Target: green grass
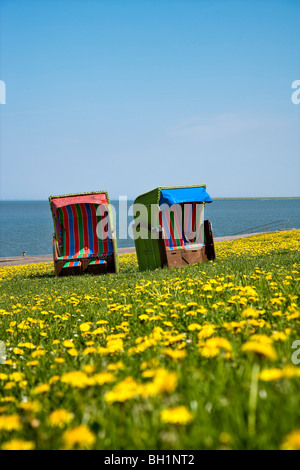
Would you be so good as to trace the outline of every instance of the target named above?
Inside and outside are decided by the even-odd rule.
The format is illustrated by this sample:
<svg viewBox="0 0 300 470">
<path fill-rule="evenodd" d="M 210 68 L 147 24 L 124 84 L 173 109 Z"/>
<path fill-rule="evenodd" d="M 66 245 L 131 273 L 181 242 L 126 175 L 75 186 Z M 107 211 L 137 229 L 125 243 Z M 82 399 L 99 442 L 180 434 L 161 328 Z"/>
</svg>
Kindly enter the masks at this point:
<svg viewBox="0 0 300 470">
<path fill-rule="evenodd" d="M 46 449 L 77 448 L 108 449 L 276 449 L 283 447 L 296 447 L 300 441 L 289 434 L 300 428 L 300 365 L 292 363 L 293 341 L 300 340 L 299 308 L 299 231 L 263 235 L 216 244 L 217 261 L 179 268 L 163 269 L 142 273 L 138 271 L 135 255 L 120 256 L 120 274 L 55 278 L 52 263 L 0 269 L 1 286 L 0 303 L 0 338 L 6 345 L 6 363 L 0 365 L 0 447 Z M 173 408 L 174 422 L 166 422 L 161 411 Z M 68 372 L 81 371 L 75 382 L 67 383 Z M 57 417 L 55 422 L 53 412 L 62 409 L 69 413 Z M 242 348 L 249 342 L 256 347 L 252 353 Z M 272 370 L 279 375 L 275 381 L 270 374 Z M 183 406 L 186 414 L 175 409 Z M 266 368 L 271 371 L 260 375 Z"/>
</svg>

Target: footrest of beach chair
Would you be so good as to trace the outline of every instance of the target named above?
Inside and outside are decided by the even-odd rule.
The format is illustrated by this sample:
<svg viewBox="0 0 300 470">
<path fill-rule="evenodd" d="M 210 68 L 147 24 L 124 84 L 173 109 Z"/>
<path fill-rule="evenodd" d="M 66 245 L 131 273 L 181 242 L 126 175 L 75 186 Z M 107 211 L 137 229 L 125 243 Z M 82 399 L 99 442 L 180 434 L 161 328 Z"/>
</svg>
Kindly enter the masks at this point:
<svg viewBox="0 0 300 470">
<path fill-rule="evenodd" d="M 198 248 L 194 248 L 194 249 L 190 247 L 182 252 L 182 259 L 183 263 L 188 264 L 192 264 L 200 262 L 207 261 L 207 258 L 205 252 L 205 246 L 199 246 Z"/>
<path fill-rule="evenodd" d="M 62 268 L 62 274 L 68 274 L 68 275 L 72 274 L 74 275 L 81 274 L 81 261 L 75 260 L 71 260 L 73 261 L 68 261 L 65 263 L 64 264 Z"/>
<path fill-rule="evenodd" d="M 205 246 L 201 246 L 192 248 L 191 245 L 188 249 L 168 250 L 166 252 L 167 260 L 167 264 L 169 267 L 176 266 L 183 266 L 200 262 L 208 260 L 205 253 Z"/>
<path fill-rule="evenodd" d="M 182 266 L 182 258 L 181 249 L 179 250 L 177 250 L 173 249 L 175 250 L 170 250 L 166 251 L 167 263 L 167 264 L 169 267 L 178 266 Z"/>
<path fill-rule="evenodd" d="M 87 271 L 88 273 L 101 274 L 101 273 L 106 274 L 107 272 L 107 261 L 105 260 L 94 260 L 90 262 L 87 268 Z"/>
</svg>

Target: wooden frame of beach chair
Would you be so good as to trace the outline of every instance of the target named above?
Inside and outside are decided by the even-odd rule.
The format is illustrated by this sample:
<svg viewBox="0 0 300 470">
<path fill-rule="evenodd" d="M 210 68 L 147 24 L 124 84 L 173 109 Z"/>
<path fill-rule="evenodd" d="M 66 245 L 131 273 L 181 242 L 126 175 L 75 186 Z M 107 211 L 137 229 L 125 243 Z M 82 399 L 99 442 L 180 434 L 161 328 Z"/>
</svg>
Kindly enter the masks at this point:
<svg viewBox="0 0 300 470">
<path fill-rule="evenodd" d="M 153 269 L 163 267 L 182 266 L 215 259 L 215 253 L 213 235 L 211 223 L 204 219 L 204 205 L 212 201 L 206 190 L 206 185 L 193 186 L 160 187 L 137 197 L 133 206 L 137 208 L 140 203 L 147 208 L 147 218 L 141 218 L 141 211 L 137 211 L 138 217 L 135 213 L 134 235 L 137 257 L 140 270 Z"/>
<path fill-rule="evenodd" d="M 117 245 L 114 232 L 112 213 L 110 206 L 108 194 L 105 190 L 97 192 L 72 194 L 57 196 L 50 196 L 49 199 L 54 225 L 53 246 L 53 255 L 55 274 L 56 276 L 81 274 L 85 273 L 102 274 L 118 272 L 119 268 L 118 264 Z"/>
</svg>

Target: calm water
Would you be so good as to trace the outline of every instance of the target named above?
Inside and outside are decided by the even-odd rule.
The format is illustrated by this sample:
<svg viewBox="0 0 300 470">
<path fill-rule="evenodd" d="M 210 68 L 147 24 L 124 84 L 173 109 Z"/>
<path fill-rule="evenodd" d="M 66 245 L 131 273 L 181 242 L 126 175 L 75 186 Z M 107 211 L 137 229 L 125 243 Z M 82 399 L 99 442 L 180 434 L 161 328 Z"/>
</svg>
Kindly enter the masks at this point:
<svg viewBox="0 0 300 470">
<path fill-rule="evenodd" d="M 0 201 L 0 257 L 22 256 L 24 250 L 28 255 L 52 254 L 52 245 L 53 223 L 48 201 Z M 269 200 L 259 199 L 257 200 L 216 200 L 211 204 L 207 204 L 205 210 L 205 218 L 212 222 L 214 236 L 218 237 L 230 235 L 255 227 L 285 219 L 285 228 L 300 228 L 300 200 L 279 200 Z M 123 219 L 119 222 L 117 201 L 110 201 L 116 210 L 116 221 L 117 243 L 119 248 L 133 246 L 135 242 L 129 237 L 125 238 L 126 234 L 126 226 Z M 266 226 L 253 230 L 258 232 L 265 231 Z M 128 224 L 132 221 L 132 217 L 128 216 Z M 127 202 L 129 208 L 133 201 Z M 279 225 L 272 228 L 278 229 Z"/>
</svg>

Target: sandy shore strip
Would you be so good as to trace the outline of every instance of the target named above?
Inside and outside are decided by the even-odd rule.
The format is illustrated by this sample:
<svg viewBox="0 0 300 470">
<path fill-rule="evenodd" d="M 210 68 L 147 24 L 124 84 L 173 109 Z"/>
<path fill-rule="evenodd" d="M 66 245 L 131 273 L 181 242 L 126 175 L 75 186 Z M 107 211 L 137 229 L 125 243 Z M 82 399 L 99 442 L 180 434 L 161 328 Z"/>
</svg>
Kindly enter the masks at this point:
<svg viewBox="0 0 300 470">
<path fill-rule="evenodd" d="M 4 257 L 0 258 L 0 267 L 10 266 L 31 264 L 44 263 L 48 263 L 53 262 L 53 254 L 48 254 L 46 255 L 33 255 L 29 256 L 9 257 Z M 252 233 L 239 235 L 220 237 L 215 237 L 213 242 L 221 242 L 233 240 L 240 238 L 244 238 L 257 235 L 260 235 L 264 233 L 277 233 L 281 231 L 277 231 L 275 232 L 266 232 Z M 131 253 L 135 253 L 135 248 L 133 245 L 132 247 L 120 248 L 118 250 L 119 255 Z M 298 230 L 296 229 L 289 229 L 292 230 Z"/>
</svg>

